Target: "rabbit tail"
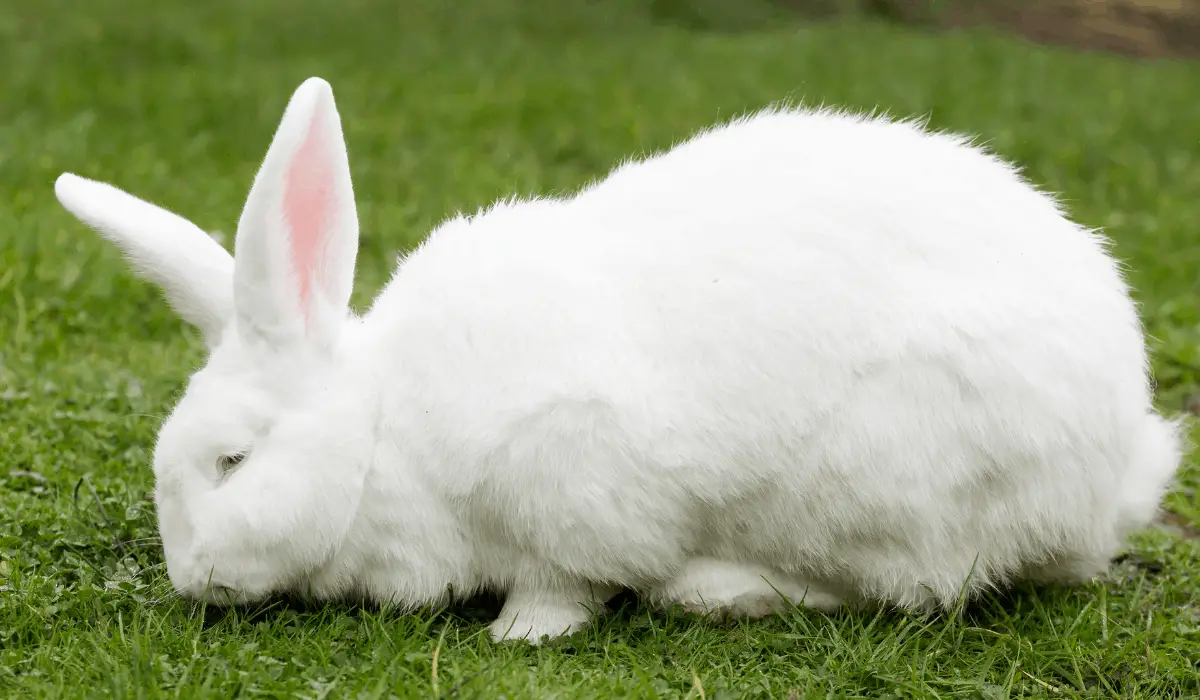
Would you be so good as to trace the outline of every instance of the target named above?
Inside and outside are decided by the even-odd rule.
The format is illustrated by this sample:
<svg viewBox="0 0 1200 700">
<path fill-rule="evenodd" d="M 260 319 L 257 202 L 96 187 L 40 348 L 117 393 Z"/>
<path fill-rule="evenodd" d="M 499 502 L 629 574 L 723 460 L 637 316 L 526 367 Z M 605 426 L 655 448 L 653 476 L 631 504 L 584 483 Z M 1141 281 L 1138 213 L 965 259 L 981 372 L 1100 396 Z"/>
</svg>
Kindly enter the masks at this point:
<svg viewBox="0 0 1200 700">
<path fill-rule="evenodd" d="M 1130 460 L 1121 483 L 1121 493 L 1117 516 L 1117 527 L 1122 536 L 1150 524 L 1156 515 L 1163 496 L 1169 488 L 1181 463 L 1184 448 L 1181 422 L 1168 420 L 1151 411 L 1145 415 L 1141 430 L 1137 432 L 1129 453 Z"/>
</svg>

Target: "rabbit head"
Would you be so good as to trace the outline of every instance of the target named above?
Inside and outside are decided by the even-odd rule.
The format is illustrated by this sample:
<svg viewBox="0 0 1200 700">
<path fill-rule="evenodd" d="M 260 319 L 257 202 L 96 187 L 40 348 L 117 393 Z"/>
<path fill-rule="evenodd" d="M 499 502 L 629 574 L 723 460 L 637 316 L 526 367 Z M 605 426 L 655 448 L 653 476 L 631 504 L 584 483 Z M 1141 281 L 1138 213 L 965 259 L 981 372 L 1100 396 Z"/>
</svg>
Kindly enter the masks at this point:
<svg viewBox="0 0 1200 700">
<path fill-rule="evenodd" d="M 234 257 L 193 223 L 108 185 L 64 173 L 56 182 L 56 196 L 71 213 L 122 249 L 140 275 L 161 287 L 174 311 L 200 330 L 210 353 L 205 365 L 191 376 L 184 394 L 160 430 L 154 452 L 155 500 L 169 577 L 178 591 L 204 600 L 230 594 L 240 600 L 258 599 L 282 587 L 286 580 L 314 567 L 325 549 L 313 542 L 284 556 L 236 546 L 238 522 L 273 518 L 271 499 L 251 496 L 255 473 L 268 471 L 282 456 L 266 454 L 278 428 L 283 410 L 304 403 L 327 389 L 344 334 L 356 321 L 349 310 L 358 236 L 358 223 L 345 145 L 332 90 L 326 81 L 311 77 L 295 91 L 249 193 L 238 224 Z M 231 542 L 218 562 L 198 560 L 199 540 L 222 536 Z"/>
</svg>

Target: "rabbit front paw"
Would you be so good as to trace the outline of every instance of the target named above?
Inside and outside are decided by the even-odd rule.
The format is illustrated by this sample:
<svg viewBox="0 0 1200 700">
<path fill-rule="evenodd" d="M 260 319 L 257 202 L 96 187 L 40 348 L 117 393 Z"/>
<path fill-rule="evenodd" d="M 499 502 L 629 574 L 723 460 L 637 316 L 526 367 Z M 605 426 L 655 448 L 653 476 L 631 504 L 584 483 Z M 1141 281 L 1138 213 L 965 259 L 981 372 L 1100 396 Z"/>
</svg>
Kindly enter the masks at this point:
<svg viewBox="0 0 1200 700">
<path fill-rule="evenodd" d="M 497 642 L 515 640 L 523 640 L 536 645 L 543 640 L 571 634 L 585 627 L 603 608 L 603 604 L 617 592 L 615 588 L 584 583 L 578 586 L 561 588 L 527 589 L 517 589 L 509 592 L 499 616 L 489 627 L 491 638 Z"/>
</svg>

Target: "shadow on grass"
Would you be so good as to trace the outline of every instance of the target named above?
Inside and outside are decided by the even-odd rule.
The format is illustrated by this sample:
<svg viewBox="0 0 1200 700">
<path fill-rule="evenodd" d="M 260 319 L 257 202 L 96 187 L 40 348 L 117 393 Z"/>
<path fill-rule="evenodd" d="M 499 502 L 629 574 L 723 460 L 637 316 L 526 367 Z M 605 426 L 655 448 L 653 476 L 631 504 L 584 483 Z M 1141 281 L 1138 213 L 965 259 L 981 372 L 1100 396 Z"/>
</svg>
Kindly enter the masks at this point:
<svg viewBox="0 0 1200 700">
<path fill-rule="evenodd" d="M 497 617 L 503 604 L 502 596 L 487 591 L 442 607 L 404 611 L 373 602 L 319 601 L 293 595 L 279 596 L 254 606 L 220 607 L 195 604 L 196 613 L 203 615 L 203 629 L 209 629 L 231 619 L 243 624 L 270 622 L 282 615 L 312 617 L 330 614 L 352 617 L 364 613 L 380 616 L 384 619 L 419 616 L 428 621 L 431 630 L 449 625 L 463 627 L 486 625 Z M 873 618 L 887 626 L 917 622 L 931 626 L 961 623 L 972 627 L 989 628 L 1008 622 L 1053 599 L 1080 593 L 1080 585 L 1018 583 L 978 597 L 951 611 L 939 611 L 926 615 L 913 614 L 888 606 L 869 606 L 860 610 L 844 608 L 832 613 L 823 613 L 799 606 L 796 610 L 809 619 L 851 620 Z M 756 621 L 707 619 L 675 609 L 664 612 L 645 605 L 633 591 L 623 590 L 607 603 L 602 623 L 613 632 L 651 626 L 646 624 L 647 615 L 675 621 L 684 620 L 710 628 L 736 628 Z M 1110 575 L 1114 581 L 1143 575 L 1149 583 L 1166 573 L 1168 568 L 1164 562 L 1128 551 L 1114 559 Z"/>
</svg>

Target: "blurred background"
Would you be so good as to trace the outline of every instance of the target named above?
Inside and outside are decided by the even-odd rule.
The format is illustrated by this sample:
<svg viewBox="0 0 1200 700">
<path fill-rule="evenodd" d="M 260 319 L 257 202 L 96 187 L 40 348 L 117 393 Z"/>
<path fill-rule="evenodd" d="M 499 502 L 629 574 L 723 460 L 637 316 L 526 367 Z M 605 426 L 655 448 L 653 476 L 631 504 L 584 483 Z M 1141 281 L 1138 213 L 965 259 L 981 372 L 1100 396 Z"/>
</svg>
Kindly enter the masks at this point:
<svg viewBox="0 0 1200 700">
<path fill-rule="evenodd" d="M 1059 194 L 1075 219 L 1106 230 L 1126 267 L 1148 331 L 1159 401 L 1168 414 L 1200 409 L 1200 63 L 1200 0 L 86 0 L 6 1 L 0 4 L 0 687 L 19 696 L 108 695 L 428 696 L 439 686 L 429 662 L 441 648 L 442 689 L 463 687 L 480 696 L 701 697 L 692 681 L 741 697 L 750 678 L 762 697 L 1003 697 L 1072 692 L 1100 697 L 1198 697 L 1200 638 L 1195 571 L 1200 570 L 1200 472 L 1189 459 L 1159 532 L 1142 539 L 1110 580 L 1074 591 L 1024 592 L 952 634 L 892 618 L 803 616 L 730 631 L 656 617 L 633 607 L 600 638 L 546 654 L 497 650 L 474 641 L 483 619 L 375 618 L 346 610 L 213 620 L 170 597 L 156 538 L 149 463 L 156 429 L 190 372 L 205 358 L 199 338 L 170 312 L 154 288 L 134 278 L 116 250 L 61 210 L 52 183 L 63 170 L 112 183 L 194 220 L 229 245 L 243 200 L 292 90 L 312 74 L 331 81 L 344 123 L 363 231 L 354 306 L 363 310 L 390 275 L 398 253 L 415 245 L 442 218 L 511 195 L 565 193 L 601 175 L 625 157 L 662 149 L 712 123 L 783 101 L 928 118 L 932 127 L 968 133 L 1021 166 L 1030 180 Z"/>
</svg>

